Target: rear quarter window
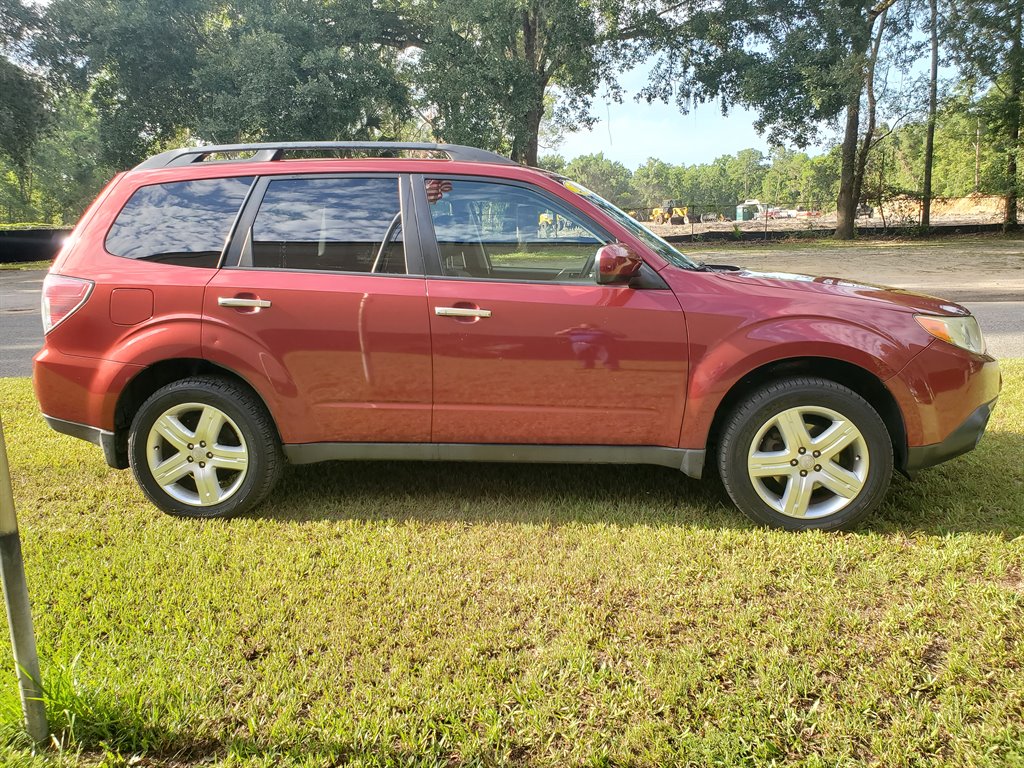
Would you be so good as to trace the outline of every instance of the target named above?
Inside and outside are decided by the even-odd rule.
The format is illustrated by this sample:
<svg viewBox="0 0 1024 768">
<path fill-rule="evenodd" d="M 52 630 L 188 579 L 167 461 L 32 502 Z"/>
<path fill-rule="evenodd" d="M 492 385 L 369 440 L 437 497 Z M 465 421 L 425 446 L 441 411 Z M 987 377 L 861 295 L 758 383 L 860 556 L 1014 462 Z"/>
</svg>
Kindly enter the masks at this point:
<svg viewBox="0 0 1024 768">
<path fill-rule="evenodd" d="M 122 257 L 177 265 L 212 268 L 217 266 L 233 223 L 253 181 L 253 177 L 234 177 L 166 183 L 144 186 L 135 191 L 118 215 L 106 237 L 105 246 L 109 253 Z"/>
</svg>

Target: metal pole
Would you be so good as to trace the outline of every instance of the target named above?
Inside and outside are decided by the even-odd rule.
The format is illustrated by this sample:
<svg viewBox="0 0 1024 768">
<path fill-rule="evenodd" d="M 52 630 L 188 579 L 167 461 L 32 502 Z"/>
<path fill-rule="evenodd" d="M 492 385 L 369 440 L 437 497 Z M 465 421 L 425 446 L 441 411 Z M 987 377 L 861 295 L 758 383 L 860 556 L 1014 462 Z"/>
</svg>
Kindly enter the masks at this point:
<svg viewBox="0 0 1024 768">
<path fill-rule="evenodd" d="M 42 695 L 40 672 L 33 625 L 16 516 L 2 421 L 0 419 L 0 569 L 16 669 L 18 675 L 20 694 L 27 732 L 38 745 L 49 741 L 49 732 Z"/>
</svg>

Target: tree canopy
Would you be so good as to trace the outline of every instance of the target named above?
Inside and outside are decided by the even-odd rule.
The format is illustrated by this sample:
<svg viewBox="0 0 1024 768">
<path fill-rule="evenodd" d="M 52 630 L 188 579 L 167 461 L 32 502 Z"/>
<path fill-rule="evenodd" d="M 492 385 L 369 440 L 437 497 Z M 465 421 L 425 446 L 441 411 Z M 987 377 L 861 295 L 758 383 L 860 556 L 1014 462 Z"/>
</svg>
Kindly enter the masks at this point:
<svg viewBox="0 0 1024 768">
<path fill-rule="evenodd" d="M 1007 224 L 1016 223 L 1024 66 L 1020 0 L 934 0 L 943 58 L 957 67 L 958 83 L 936 102 L 934 163 L 926 150 L 925 86 L 908 69 L 923 48 L 911 33 L 926 13 L 924 0 L 704 0 L 684 4 L 663 0 L 431 0 L 231 0 L 55 0 L 44 6 L 24 0 L 0 0 L 0 203 L 10 217 L 70 218 L 114 169 L 130 166 L 154 151 L 186 143 L 314 139 L 435 139 L 493 149 L 528 164 L 555 165 L 624 205 L 637 206 L 675 198 L 724 207 L 750 197 L 821 202 L 839 211 L 839 235 L 852 235 L 855 206 L 868 196 L 964 188 L 1005 194 Z M 656 156 L 634 171 L 599 154 L 567 160 L 542 153 L 544 137 L 592 124 L 594 97 L 620 98 L 619 74 L 644 58 L 655 63 L 640 99 L 669 101 L 685 112 L 703 101 L 750 108 L 774 147 L 769 157 L 753 149 L 690 166 L 672 166 Z M 799 150 L 836 135 L 840 137 L 818 158 Z M 925 184 L 926 168 L 934 166 L 935 184 Z"/>
</svg>

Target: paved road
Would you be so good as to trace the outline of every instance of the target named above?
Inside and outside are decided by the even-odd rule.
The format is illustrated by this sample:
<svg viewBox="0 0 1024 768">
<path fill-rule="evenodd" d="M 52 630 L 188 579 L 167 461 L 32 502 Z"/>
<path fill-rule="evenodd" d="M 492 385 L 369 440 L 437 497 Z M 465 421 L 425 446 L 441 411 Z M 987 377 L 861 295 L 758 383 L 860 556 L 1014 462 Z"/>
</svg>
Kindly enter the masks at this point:
<svg viewBox="0 0 1024 768">
<path fill-rule="evenodd" d="M 992 301 L 988 302 L 975 301 L 963 303 L 977 318 L 982 328 L 990 352 L 998 358 L 1024 358 L 1024 301 Z"/>
<path fill-rule="evenodd" d="M 44 273 L 40 271 L 0 271 L 0 377 L 31 376 L 31 359 L 42 343 L 42 333 L 39 315 L 39 292 Z M 965 301 L 965 305 L 978 317 L 988 342 L 989 350 L 997 357 L 1024 357 L 1024 301 Z"/>
<path fill-rule="evenodd" d="M 41 346 L 43 337 L 39 311 L 40 301 L 39 293 L 45 272 L 32 270 L 0 270 L 0 377 L 21 376 L 31 376 L 31 358 Z"/>
</svg>

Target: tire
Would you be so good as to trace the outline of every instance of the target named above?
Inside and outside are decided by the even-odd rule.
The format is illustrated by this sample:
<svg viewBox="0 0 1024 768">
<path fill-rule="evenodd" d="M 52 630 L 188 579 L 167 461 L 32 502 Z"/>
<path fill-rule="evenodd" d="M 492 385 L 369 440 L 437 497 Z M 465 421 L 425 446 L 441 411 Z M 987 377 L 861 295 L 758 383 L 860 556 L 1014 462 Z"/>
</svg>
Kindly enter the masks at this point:
<svg viewBox="0 0 1024 768">
<path fill-rule="evenodd" d="M 210 376 L 195 376 L 166 385 L 146 400 L 134 417 L 129 434 L 129 461 L 136 480 L 150 500 L 164 512 L 176 516 L 195 518 L 225 518 L 249 511 L 266 498 L 282 474 L 284 460 L 274 424 L 262 402 L 246 387 L 228 379 Z"/>
<path fill-rule="evenodd" d="M 723 426 L 718 455 L 719 471 L 726 490 L 737 507 L 757 523 L 789 530 L 835 530 L 851 528 L 880 505 L 894 472 L 891 436 L 879 415 L 860 395 L 833 381 L 806 376 L 775 381 L 753 392 L 732 411 Z"/>
</svg>

